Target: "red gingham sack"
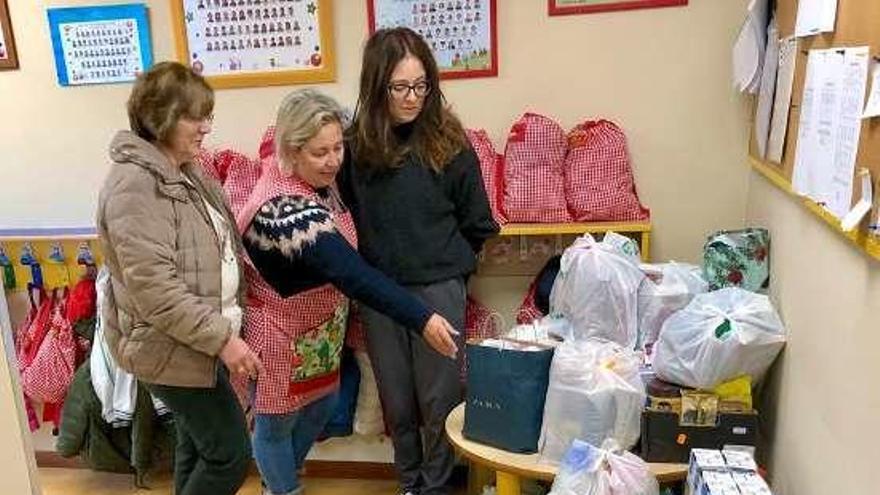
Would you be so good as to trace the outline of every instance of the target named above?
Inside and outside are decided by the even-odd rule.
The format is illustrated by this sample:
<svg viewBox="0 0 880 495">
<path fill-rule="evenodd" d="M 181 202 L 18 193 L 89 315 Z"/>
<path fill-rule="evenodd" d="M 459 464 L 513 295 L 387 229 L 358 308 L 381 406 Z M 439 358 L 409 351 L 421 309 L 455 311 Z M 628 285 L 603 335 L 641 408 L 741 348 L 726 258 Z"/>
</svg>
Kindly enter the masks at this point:
<svg viewBox="0 0 880 495">
<path fill-rule="evenodd" d="M 567 222 L 571 221 L 566 205 L 563 182 L 563 168 L 566 150 L 566 139 L 564 131 L 558 123 L 546 117 L 531 113 L 526 113 L 511 127 L 505 150 L 504 159 L 503 211 L 509 222 L 527 222 L 546 223 Z"/>
<path fill-rule="evenodd" d="M 465 323 L 465 342 L 474 339 L 495 338 L 502 334 L 503 328 L 503 321 L 501 315 L 487 307 L 475 299 L 468 295 L 466 300 Z M 463 382 L 466 378 L 467 366 L 467 355 L 461 348 L 460 352 L 463 352 L 462 367 L 460 371 L 460 377 Z"/>
<path fill-rule="evenodd" d="M 20 371 L 22 370 L 28 347 L 32 345 L 37 348 L 40 343 L 32 344 L 32 336 L 37 326 L 47 327 L 49 318 L 53 304 L 53 299 L 50 299 L 42 288 L 39 288 L 40 300 L 39 306 L 35 301 L 33 295 L 33 289 L 28 288 L 28 294 L 30 301 L 30 309 L 26 319 L 15 333 L 15 351 Z M 40 428 L 40 421 L 30 398 L 22 392 L 30 430 L 35 431 Z"/>
<path fill-rule="evenodd" d="M 503 200 L 502 179 L 502 164 L 503 156 L 497 153 L 485 130 L 479 129 L 466 129 L 467 136 L 479 160 L 482 177 L 494 220 L 500 225 L 507 222 L 501 210 L 501 204 Z"/>
<path fill-rule="evenodd" d="M 500 335 L 502 330 L 497 320 L 500 316 L 489 308 L 470 296 L 467 296 L 465 319 L 465 340 L 475 339 L 494 338 Z"/>
<path fill-rule="evenodd" d="M 565 162 L 565 192 L 569 209 L 575 221 L 628 221 L 647 220 L 650 215 L 649 210 L 641 205 L 636 190 L 628 153 L 625 133 L 616 125 L 606 119 L 581 123 L 568 133 L 568 152 Z"/>
<path fill-rule="evenodd" d="M 33 294 L 28 294 L 31 298 L 31 312 L 29 316 L 27 324 L 21 328 L 16 340 L 17 354 L 20 371 L 30 365 L 49 330 L 49 325 L 53 309 L 56 305 L 57 291 L 53 291 L 50 298 L 43 289 L 39 289 L 40 299 L 39 307 L 34 303 Z"/>
<path fill-rule="evenodd" d="M 22 387 L 26 395 L 32 399 L 46 403 L 61 403 L 64 399 L 75 372 L 76 346 L 72 327 L 64 315 L 65 303 L 64 297 L 55 302 L 49 322 L 49 330 L 32 360 L 22 371 Z"/>
<path fill-rule="evenodd" d="M 537 288 L 537 277 L 530 285 L 524 298 L 516 313 L 516 320 L 517 324 L 527 324 L 532 322 L 545 316 L 536 305 L 535 300 L 535 296 Z"/>
</svg>

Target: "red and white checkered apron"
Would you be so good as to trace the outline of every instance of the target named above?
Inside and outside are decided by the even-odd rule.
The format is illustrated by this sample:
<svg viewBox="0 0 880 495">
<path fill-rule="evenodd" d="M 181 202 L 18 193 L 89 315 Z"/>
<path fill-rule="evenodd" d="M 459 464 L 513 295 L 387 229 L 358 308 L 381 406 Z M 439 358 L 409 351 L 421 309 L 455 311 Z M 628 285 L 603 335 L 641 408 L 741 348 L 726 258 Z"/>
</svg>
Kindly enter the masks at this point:
<svg viewBox="0 0 880 495">
<path fill-rule="evenodd" d="M 497 153 L 486 131 L 482 129 L 466 129 L 467 136 L 479 160 L 482 177 L 494 220 L 500 225 L 507 221 L 501 210 L 501 204 L 503 200 L 503 175 L 502 164 L 503 156 Z"/>
<path fill-rule="evenodd" d="M 505 150 L 504 161 L 504 199 L 503 206 L 504 214 L 510 222 L 562 223 L 571 221 L 565 200 L 563 182 L 563 168 L 566 150 L 566 140 L 564 131 L 558 123 L 549 118 L 534 113 L 525 113 L 511 128 Z"/>
<path fill-rule="evenodd" d="M 624 132 L 612 122 L 604 120 L 581 123 L 568 133 L 568 153 L 565 163 L 565 189 L 569 209 L 575 221 L 626 221 L 647 220 L 650 215 L 649 210 L 641 205 L 636 190 Z"/>
<path fill-rule="evenodd" d="M 242 209 L 250 194 L 262 174 L 262 168 L 260 162 L 231 149 L 224 149 L 212 151 L 201 150 L 194 160 L 209 176 L 214 177 L 222 186 L 232 211 L 238 211 Z"/>
<path fill-rule="evenodd" d="M 327 373 L 300 380 L 293 379 L 304 359 L 294 351 L 296 344 L 306 338 L 321 338 L 317 334 L 342 311 L 347 311 L 348 299 L 330 283 L 286 298 L 281 297 L 260 275 L 250 259 L 244 255 L 244 269 L 249 285 L 249 294 L 242 331 L 244 340 L 260 357 L 267 370 L 256 379 L 255 413 L 264 414 L 284 414 L 298 409 L 328 394 L 339 385 L 339 367 Z M 298 178 L 283 176 L 271 158 L 265 165 L 263 174 L 243 208 L 236 216 L 238 228 L 244 234 L 262 204 L 279 195 L 299 195 L 324 204 L 313 188 Z M 356 231 L 350 214 L 331 210 L 335 227 L 353 247 L 357 247 Z M 338 362 L 340 348 L 329 351 L 335 354 L 325 357 L 332 362 Z"/>
</svg>

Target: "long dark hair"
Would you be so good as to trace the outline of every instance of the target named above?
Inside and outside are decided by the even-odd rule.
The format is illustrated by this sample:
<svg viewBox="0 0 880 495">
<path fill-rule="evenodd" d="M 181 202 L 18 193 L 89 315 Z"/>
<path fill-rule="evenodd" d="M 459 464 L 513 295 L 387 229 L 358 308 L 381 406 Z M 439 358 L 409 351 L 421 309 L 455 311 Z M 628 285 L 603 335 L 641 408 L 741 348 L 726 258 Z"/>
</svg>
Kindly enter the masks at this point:
<svg viewBox="0 0 880 495">
<path fill-rule="evenodd" d="M 347 133 L 358 165 L 376 169 L 401 166 L 406 155 L 410 153 L 439 173 L 468 143 L 461 121 L 447 108 L 445 98 L 439 86 L 439 71 L 431 50 L 423 39 L 411 29 L 401 27 L 376 31 L 369 39 L 364 47 L 359 94 L 352 123 Z M 422 62 L 430 89 L 424 100 L 422 109 L 413 123 L 412 136 L 402 143 L 393 132 L 393 122 L 389 110 L 389 92 L 388 87 L 392 74 L 398 63 L 410 54 Z"/>
</svg>

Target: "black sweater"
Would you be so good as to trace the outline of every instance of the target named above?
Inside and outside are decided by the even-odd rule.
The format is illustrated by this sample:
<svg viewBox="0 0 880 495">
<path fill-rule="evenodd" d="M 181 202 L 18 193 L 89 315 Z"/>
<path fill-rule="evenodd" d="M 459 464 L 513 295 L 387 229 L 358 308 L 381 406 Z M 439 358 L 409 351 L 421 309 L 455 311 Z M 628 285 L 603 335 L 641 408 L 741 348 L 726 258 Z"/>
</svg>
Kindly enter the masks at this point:
<svg viewBox="0 0 880 495">
<path fill-rule="evenodd" d="M 358 230 L 360 252 L 368 262 L 401 284 L 410 285 L 428 284 L 471 274 L 476 269 L 476 258 L 485 240 L 495 235 L 499 229 L 492 216 L 482 179 L 478 158 L 469 145 L 451 160 L 441 173 L 437 173 L 410 154 L 401 166 L 377 171 L 361 167 L 351 152 L 347 153 L 337 180 L 344 200 L 351 210 Z M 409 139 L 409 127 L 402 126 L 395 130 L 399 139 Z"/>
<path fill-rule="evenodd" d="M 285 298 L 331 282 L 347 296 L 386 314 L 419 335 L 432 313 L 424 304 L 380 272 L 366 263 L 336 229 L 328 211 L 324 206 L 299 196 L 279 196 L 270 200 L 258 211 L 243 237 L 245 249 L 262 276 L 281 296 Z"/>
</svg>

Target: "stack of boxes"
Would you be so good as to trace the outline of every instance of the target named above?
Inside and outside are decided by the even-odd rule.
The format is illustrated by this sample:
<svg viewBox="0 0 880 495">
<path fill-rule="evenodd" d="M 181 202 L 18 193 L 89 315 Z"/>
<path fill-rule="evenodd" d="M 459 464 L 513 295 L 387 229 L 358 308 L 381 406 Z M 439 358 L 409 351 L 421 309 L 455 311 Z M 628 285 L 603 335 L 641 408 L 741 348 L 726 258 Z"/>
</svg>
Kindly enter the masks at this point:
<svg viewBox="0 0 880 495">
<path fill-rule="evenodd" d="M 690 459 L 686 489 L 686 494 L 691 495 L 773 495 L 768 486 L 761 476 L 757 472 L 757 465 L 749 452 L 731 450 L 691 449 Z"/>
</svg>

